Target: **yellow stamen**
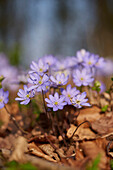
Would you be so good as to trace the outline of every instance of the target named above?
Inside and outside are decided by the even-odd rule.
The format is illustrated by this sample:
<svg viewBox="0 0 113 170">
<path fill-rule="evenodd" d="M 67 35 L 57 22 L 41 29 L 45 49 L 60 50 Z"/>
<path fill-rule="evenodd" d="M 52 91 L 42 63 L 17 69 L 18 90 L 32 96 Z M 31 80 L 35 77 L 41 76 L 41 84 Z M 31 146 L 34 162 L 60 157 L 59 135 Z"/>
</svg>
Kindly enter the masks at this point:
<svg viewBox="0 0 113 170">
<path fill-rule="evenodd" d="M 90 60 L 88 63 L 90 66 L 92 64 Z"/>
<path fill-rule="evenodd" d="M 53 103 L 56 105 L 58 105 L 58 102 Z"/>
<path fill-rule="evenodd" d="M 41 72 L 44 70 L 41 68 L 38 70 Z"/>
<path fill-rule="evenodd" d="M 29 98 L 30 96 L 30 94 L 27 94 L 26 97 Z"/>
<path fill-rule="evenodd" d="M 84 80 L 82 76 L 81 78 L 82 82 Z"/>
<path fill-rule="evenodd" d="M 0 99 L 0 103 L 1 102 L 4 100 Z"/>
</svg>

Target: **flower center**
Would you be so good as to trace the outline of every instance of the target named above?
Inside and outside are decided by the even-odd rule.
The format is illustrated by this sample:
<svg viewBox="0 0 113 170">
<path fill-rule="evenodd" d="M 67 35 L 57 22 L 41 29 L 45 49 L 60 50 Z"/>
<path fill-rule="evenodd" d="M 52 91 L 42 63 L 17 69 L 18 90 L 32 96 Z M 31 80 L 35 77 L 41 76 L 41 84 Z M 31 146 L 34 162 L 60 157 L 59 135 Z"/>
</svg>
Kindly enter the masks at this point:
<svg viewBox="0 0 113 170">
<path fill-rule="evenodd" d="M 53 104 L 58 105 L 58 102 L 57 101 Z"/>
<path fill-rule="evenodd" d="M 42 81 L 41 80 L 37 83 L 42 84 Z"/>
<path fill-rule="evenodd" d="M 69 95 L 68 93 L 68 97 L 71 97 L 70 93 Z"/>
<path fill-rule="evenodd" d="M 3 97 L 1 95 L 0 100 L 0 102 L 3 102 Z"/>
<path fill-rule="evenodd" d="M 43 69 L 41 68 L 38 70 L 41 72 L 43 72 Z"/>
<path fill-rule="evenodd" d="M 29 98 L 30 96 L 30 94 L 27 94 L 26 97 Z"/>
<path fill-rule="evenodd" d="M 79 79 L 82 81 L 85 79 L 82 77 Z"/>
<path fill-rule="evenodd" d="M 76 104 L 80 104 L 80 101 L 78 100 L 76 100 Z"/>
<path fill-rule="evenodd" d="M 88 63 L 90 66 L 92 64 L 90 60 Z"/>
</svg>

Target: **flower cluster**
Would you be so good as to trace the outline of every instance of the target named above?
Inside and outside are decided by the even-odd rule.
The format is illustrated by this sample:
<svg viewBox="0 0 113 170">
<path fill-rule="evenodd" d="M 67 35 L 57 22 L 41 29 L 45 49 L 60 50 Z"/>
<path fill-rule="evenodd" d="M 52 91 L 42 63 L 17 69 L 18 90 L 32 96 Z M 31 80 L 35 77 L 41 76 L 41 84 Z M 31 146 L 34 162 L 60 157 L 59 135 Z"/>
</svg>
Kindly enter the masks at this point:
<svg viewBox="0 0 113 170">
<path fill-rule="evenodd" d="M 18 93 L 17 93 L 19 97 L 15 99 L 19 101 L 22 102 L 20 103 L 25 105 L 29 103 L 31 98 L 35 96 L 38 93 L 45 93 L 49 91 L 49 98 L 45 98 L 46 104 L 47 102 L 47 107 L 53 108 L 53 111 L 57 111 L 58 109 L 62 109 L 66 105 L 72 105 L 76 107 L 76 108 L 80 108 L 83 106 L 90 106 L 86 97 L 87 96 L 86 92 L 82 92 L 82 93 L 76 88 L 78 88 L 82 86 L 92 86 L 94 83 L 95 78 L 97 74 L 97 72 L 102 73 L 100 72 L 104 72 L 104 67 L 106 63 L 107 63 L 103 57 L 99 57 L 98 55 L 94 54 L 91 53 L 83 49 L 79 51 L 78 50 L 75 56 L 69 56 L 61 61 L 52 55 L 47 55 L 41 58 L 39 58 L 38 62 L 32 61 L 30 68 L 31 69 L 28 73 L 28 79 L 27 81 L 28 85 L 24 86 L 24 90 L 20 89 Z M 73 80 L 74 87 L 72 86 L 72 82 Z"/>
</svg>

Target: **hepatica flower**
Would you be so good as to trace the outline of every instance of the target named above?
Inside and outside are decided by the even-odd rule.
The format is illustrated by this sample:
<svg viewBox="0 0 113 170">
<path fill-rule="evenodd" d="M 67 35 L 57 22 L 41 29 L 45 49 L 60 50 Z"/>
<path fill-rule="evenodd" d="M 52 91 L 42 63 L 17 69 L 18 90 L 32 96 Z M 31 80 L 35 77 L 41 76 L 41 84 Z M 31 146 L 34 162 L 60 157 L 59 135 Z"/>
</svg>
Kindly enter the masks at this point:
<svg viewBox="0 0 113 170">
<path fill-rule="evenodd" d="M 53 97 L 53 95 L 49 95 L 49 99 L 47 98 L 45 98 L 46 103 L 47 101 L 47 106 L 54 109 L 53 110 L 53 111 L 57 111 L 58 109 L 62 110 L 63 108 L 63 107 L 68 103 L 64 101 L 65 97 L 66 96 L 58 96 L 60 95 L 56 92 L 54 95 Z"/>
<path fill-rule="evenodd" d="M 100 56 L 93 54 L 90 55 L 85 57 L 84 60 L 83 65 L 86 67 L 90 67 L 91 69 L 94 65 L 95 67 L 96 62 L 97 64 L 98 58 Z"/>
<path fill-rule="evenodd" d="M 50 66 L 54 66 L 56 64 L 57 60 L 53 55 L 47 55 L 43 57 L 43 61 L 49 65 Z"/>
<path fill-rule="evenodd" d="M 92 78 L 92 74 L 86 71 L 88 70 L 84 68 L 85 69 L 81 69 L 83 70 L 81 71 L 77 69 L 75 71 L 73 75 L 73 82 L 74 82 L 76 86 L 83 86 L 81 85 L 85 86 L 89 85 L 92 81 L 93 83 L 94 78 Z"/>
<path fill-rule="evenodd" d="M 42 76 L 38 76 L 40 75 L 36 73 L 32 73 L 28 76 L 30 76 L 30 78 L 28 78 L 28 82 L 32 84 L 32 86 L 28 89 L 31 90 L 35 89 L 38 91 L 36 92 L 41 92 L 42 90 L 45 91 L 47 90 L 47 86 L 51 85 L 50 84 L 49 80 L 49 76 L 46 74 L 45 74 L 41 77 Z"/>
<path fill-rule="evenodd" d="M 4 91 L 2 87 L 0 90 L 0 109 L 4 107 L 4 105 L 8 103 L 9 99 L 8 100 L 9 92 L 8 91 Z"/>
<path fill-rule="evenodd" d="M 101 58 L 98 58 L 97 62 L 95 63 L 95 67 L 99 69 L 103 69 L 105 65 L 105 59 L 103 57 L 99 57 Z"/>
<path fill-rule="evenodd" d="M 77 108 L 81 108 L 83 106 L 91 106 L 88 102 L 87 104 L 88 99 L 85 99 L 86 95 L 86 92 L 82 92 L 84 93 L 78 95 L 74 97 L 73 97 L 71 101 L 72 101 L 72 105 L 73 105 Z"/>
<path fill-rule="evenodd" d="M 53 84 L 58 85 L 63 85 L 67 84 L 69 77 L 69 75 L 67 76 L 66 77 L 64 73 L 60 73 L 62 74 L 57 74 L 56 77 L 50 76 L 50 78 Z"/>
<path fill-rule="evenodd" d="M 24 84 L 24 89 L 19 89 L 19 93 L 18 91 L 17 95 L 20 96 L 14 99 L 21 102 L 19 103 L 22 104 L 27 105 L 30 101 L 30 97 L 31 99 L 34 95 L 33 91 L 29 91 L 29 88 L 25 85 Z"/>
<path fill-rule="evenodd" d="M 84 60 L 84 58 L 88 57 L 90 54 L 89 52 L 84 49 L 79 50 L 81 51 L 77 51 L 76 55 L 76 59 L 78 64 L 82 63 Z"/>
<path fill-rule="evenodd" d="M 65 100 L 69 105 L 72 104 L 70 100 L 71 99 L 78 94 L 79 94 L 80 91 L 76 89 L 76 87 L 71 88 L 71 84 L 69 84 L 68 86 L 67 84 L 66 90 L 64 90 L 62 91 L 62 95 L 65 96 Z"/>
<path fill-rule="evenodd" d="M 47 63 L 46 63 L 41 59 L 39 59 L 38 62 L 39 63 L 37 63 L 33 61 L 32 60 L 32 65 L 31 63 L 30 68 L 33 70 L 28 72 L 31 73 L 35 72 L 39 74 L 40 76 L 44 76 L 42 75 L 47 71 L 49 67 Z"/>
</svg>

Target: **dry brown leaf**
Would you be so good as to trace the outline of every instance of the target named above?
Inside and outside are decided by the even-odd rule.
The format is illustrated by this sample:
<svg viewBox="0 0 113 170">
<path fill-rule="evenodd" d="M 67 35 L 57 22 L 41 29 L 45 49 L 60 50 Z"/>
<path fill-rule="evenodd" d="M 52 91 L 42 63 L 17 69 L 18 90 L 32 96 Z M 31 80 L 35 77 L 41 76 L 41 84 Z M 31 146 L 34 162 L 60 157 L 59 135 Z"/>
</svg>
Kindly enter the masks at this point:
<svg viewBox="0 0 113 170">
<path fill-rule="evenodd" d="M 49 144 L 42 144 L 44 145 L 39 145 L 39 147 L 41 150 L 52 158 L 54 157 L 58 163 L 60 160 L 57 154 L 55 153 L 54 152 L 54 148 Z"/>
<path fill-rule="evenodd" d="M 58 162 L 49 156 L 43 153 L 41 149 L 37 146 L 36 147 L 35 143 L 30 144 L 28 145 L 29 151 L 30 153 L 37 156 L 45 159 L 52 162 Z"/>
<path fill-rule="evenodd" d="M 11 149 L 14 144 L 15 136 L 11 134 L 10 135 L 5 137 L 5 138 L 0 137 L 0 149 L 4 148 L 7 149 Z"/>
<path fill-rule="evenodd" d="M 68 159 L 68 163 L 73 167 L 75 167 L 75 170 L 77 169 L 78 170 L 86 170 L 86 166 L 89 160 L 89 157 L 87 157 L 78 161 L 76 161 L 72 159 Z"/>
<path fill-rule="evenodd" d="M 113 132 L 113 116 L 109 117 L 105 116 L 106 117 L 103 117 L 96 121 L 91 123 L 93 131 L 94 129 L 98 134 L 103 135 Z"/>
<path fill-rule="evenodd" d="M 95 133 L 92 132 L 89 128 L 85 128 L 81 125 L 78 129 L 73 137 L 73 140 L 77 141 L 87 139 L 87 140 L 91 139 L 95 139 L 96 137 Z M 68 129 L 67 133 L 67 137 L 70 138 L 77 127 L 72 124 L 71 123 L 71 127 Z"/>
<path fill-rule="evenodd" d="M 20 136 L 15 140 L 14 147 L 14 151 L 13 151 L 11 156 L 9 160 L 10 161 L 15 160 L 15 161 L 23 163 L 26 162 L 25 152 L 27 152 L 28 151 L 27 146 L 27 142 L 25 138 L 21 136 Z"/>
<path fill-rule="evenodd" d="M 91 121 L 89 122 L 93 122 L 99 119 L 102 115 L 100 113 L 101 110 L 96 106 L 92 106 L 94 107 L 83 109 L 81 109 L 79 116 L 77 118 L 78 124 L 79 124 L 85 121 L 86 120 Z M 88 127 L 88 124 L 85 124 L 82 126 L 87 127 Z"/>
<path fill-rule="evenodd" d="M 83 151 L 84 155 L 89 157 L 90 158 L 92 159 L 90 160 L 94 160 L 100 153 L 100 161 L 99 165 L 100 169 L 106 169 L 108 161 L 107 163 L 107 159 L 104 149 L 101 148 L 97 146 L 95 142 L 86 141 L 88 142 L 84 142 L 80 144 L 80 146 Z"/>
</svg>

